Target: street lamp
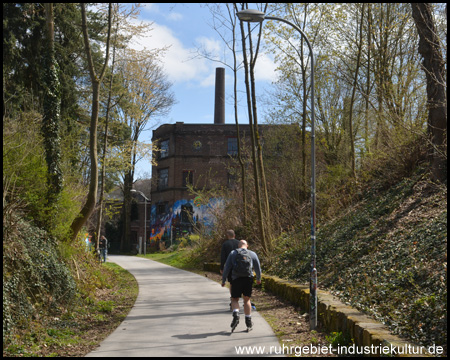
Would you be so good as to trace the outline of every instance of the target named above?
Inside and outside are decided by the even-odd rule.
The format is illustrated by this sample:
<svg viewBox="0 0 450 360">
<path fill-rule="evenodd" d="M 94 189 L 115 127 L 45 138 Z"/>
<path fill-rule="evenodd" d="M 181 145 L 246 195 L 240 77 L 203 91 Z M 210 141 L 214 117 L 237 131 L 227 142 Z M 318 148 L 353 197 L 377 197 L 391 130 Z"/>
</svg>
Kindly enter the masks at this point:
<svg viewBox="0 0 450 360">
<path fill-rule="evenodd" d="M 146 254 L 146 246 L 147 234 L 146 230 L 147 218 L 147 201 L 149 201 L 149 199 L 140 191 L 133 189 L 129 190 L 132 192 L 140 193 L 139 194 L 144 197 L 145 206 L 144 213 L 145 220 L 144 223 L 144 257 Z"/>
<path fill-rule="evenodd" d="M 310 285 L 310 329 L 313 330 L 317 328 L 317 280 L 316 257 L 316 207 L 315 202 L 316 198 L 315 177 L 315 122 L 314 99 L 314 58 L 311 44 L 302 30 L 292 23 L 284 19 L 272 16 L 268 16 L 263 12 L 253 9 L 241 10 L 236 14 L 241 21 L 250 22 L 255 22 L 260 23 L 265 20 L 277 20 L 285 23 L 296 29 L 303 37 L 308 45 L 311 59 L 311 142 L 311 168 L 312 166 L 311 173 L 311 262 Z"/>
</svg>

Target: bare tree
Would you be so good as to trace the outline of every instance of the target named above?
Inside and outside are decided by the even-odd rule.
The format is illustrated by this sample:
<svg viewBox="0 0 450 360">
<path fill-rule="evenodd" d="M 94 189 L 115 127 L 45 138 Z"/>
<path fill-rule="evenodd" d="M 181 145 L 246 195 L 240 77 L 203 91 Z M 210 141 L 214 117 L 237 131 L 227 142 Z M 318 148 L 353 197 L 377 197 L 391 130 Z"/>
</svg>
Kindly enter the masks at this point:
<svg viewBox="0 0 450 360">
<path fill-rule="evenodd" d="M 86 201 L 78 217 L 71 223 L 72 237 L 72 241 L 75 240 L 79 232 L 94 210 L 96 204 L 96 200 L 98 187 L 98 166 L 97 143 L 97 133 L 99 109 L 99 98 L 100 88 L 106 69 L 109 57 L 109 49 L 111 28 L 112 4 L 109 4 L 108 13 L 108 24 L 106 48 L 106 54 L 103 66 L 99 76 L 97 74 L 95 68 L 90 46 L 87 25 L 87 20 L 85 4 L 81 2 L 82 27 L 85 49 L 92 86 L 92 103 L 90 127 L 90 143 L 89 147 L 90 157 L 90 177 L 89 190 Z"/>
<path fill-rule="evenodd" d="M 249 121 L 251 131 L 252 153 L 254 172 L 255 192 L 257 205 L 261 243 L 263 250 L 267 253 L 270 248 L 270 219 L 270 215 L 268 196 L 262 156 L 262 149 L 258 129 L 254 71 L 256 61 L 258 54 L 261 38 L 262 25 L 260 25 L 255 52 L 253 47 L 250 22 L 248 25 L 249 59 L 247 55 L 246 38 L 243 22 L 240 20 L 240 25 L 242 41 L 244 66 L 245 72 L 245 81 Z M 263 185 L 261 190 L 260 183 Z M 264 11 L 267 11 L 267 5 Z M 236 6 L 235 10 L 239 11 Z M 242 8 L 245 8 L 243 3 Z"/>
<path fill-rule="evenodd" d="M 223 60 L 212 57 L 210 54 L 203 50 L 199 51 L 200 54 L 207 59 L 221 63 L 229 68 L 233 71 L 234 83 L 233 97 L 236 129 L 237 135 L 237 145 L 238 151 L 237 158 L 240 165 L 241 171 L 242 200 L 243 202 L 243 221 L 245 225 L 248 222 L 247 199 L 246 170 L 242 152 L 242 141 L 239 129 L 238 109 L 237 86 L 237 72 L 242 66 L 242 64 L 238 64 L 236 44 L 236 21 L 237 23 L 236 13 L 232 4 L 226 3 L 227 15 L 223 15 L 220 10 L 220 4 L 209 4 L 207 5 L 213 17 L 214 23 L 213 28 L 220 36 L 232 54 L 233 59 L 232 66 Z M 225 32 L 231 34 L 231 40 L 227 40 L 226 35 L 219 32 L 221 28 L 225 28 Z M 220 24 L 215 24 L 217 19 Z"/>
<path fill-rule="evenodd" d="M 431 153 L 431 159 L 432 173 L 435 180 L 443 181 L 447 179 L 446 150 L 447 116 L 446 83 L 446 71 L 445 64 L 440 47 L 440 43 L 432 13 L 432 5 L 428 3 L 411 3 L 412 9 L 412 13 L 419 35 L 419 53 L 423 58 L 423 68 L 425 72 L 427 81 L 428 117 L 428 134 L 430 138 L 432 146 Z"/>
<path fill-rule="evenodd" d="M 363 29 L 364 7 L 364 2 L 361 6 L 361 16 L 359 24 L 359 36 L 356 65 L 352 87 L 352 93 L 350 101 L 349 124 L 350 150 L 351 168 L 353 177 L 356 178 L 356 166 L 355 147 L 355 143 L 353 127 L 353 110 L 358 80 L 358 75 L 361 63 L 361 59 L 363 39 Z"/>
</svg>

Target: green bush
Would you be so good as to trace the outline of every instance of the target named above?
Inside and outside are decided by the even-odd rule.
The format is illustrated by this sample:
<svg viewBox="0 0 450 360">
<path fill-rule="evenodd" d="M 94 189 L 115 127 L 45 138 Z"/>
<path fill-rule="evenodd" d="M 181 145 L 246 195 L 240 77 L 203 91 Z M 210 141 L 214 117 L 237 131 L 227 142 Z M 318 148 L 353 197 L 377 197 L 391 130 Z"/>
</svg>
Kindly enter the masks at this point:
<svg viewBox="0 0 450 360">
<path fill-rule="evenodd" d="M 47 204 L 48 185 L 47 180 L 47 165 L 45 160 L 40 129 L 41 121 L 41 115 L 35 112 L 22 112 L 18 119 L 4 118 L 3 147 L 3 171 L 4 193 L 7 208 L 26 210 L 27 217 L 33 220 L 37 226 L 47 229 L 57 240 L 64 241 L 70 237 L 70 226 L 72 221 L 78 214 L 82 197 L 85 192 L 80 183 L 79 176 L 71 176 L 70 163 L 62 163 L 63 172 L 65 176 L 63 190 L 52 203 Z"/>
<path fill-rule="evenodd" d="M 4 226 L 8 227 L 8 236 L 4 238 L 3 249 L 3 337 L 17 327 L 27 327 L 28 322 L 42 311 L 51 313 L 70 306 L 75 299 L 76 289 L 76 284 L 69 269 L 59 255 L 56 241 L 44 231 L 15 215 L 11 215 L 10 222 Z"/>
<path fill-rule="evenodd" d="M 45 207 L 45 194 L 47 193 L 46 182 L 46 176 L 47 172 L 45 160 L 43 155 L 44 151 L 40 134 L 39 128 L 41 121 L 41 115 L 34 112 L 23 112 L 18 119 L 11 119 L 7 117 L 4 119 L 3 148 L 3 168 L 4 190 L 9 204 L 16 203 L 23 207 L 26 206 L 29 213 L 38 223 L 44 221 Z"/>
<path fill-rule="evenodd" d="M 105 301 L 101 300 L 97 302 L 97 307 L 98 311 L 105 312 L 112 312 L 112 311 L 114 308 L 114 303 L 111 301 Z"/>
<path fill-rule="evenodd" d="M 343 334 L 342 332 L 332 332 L 330 336 L 325 336 L 326 340 L 331 344 L 333 348 L 338 348 L 338 346 L 350 346 L 354 342 L 350 335 L 347 333 Z"/>
</svg>

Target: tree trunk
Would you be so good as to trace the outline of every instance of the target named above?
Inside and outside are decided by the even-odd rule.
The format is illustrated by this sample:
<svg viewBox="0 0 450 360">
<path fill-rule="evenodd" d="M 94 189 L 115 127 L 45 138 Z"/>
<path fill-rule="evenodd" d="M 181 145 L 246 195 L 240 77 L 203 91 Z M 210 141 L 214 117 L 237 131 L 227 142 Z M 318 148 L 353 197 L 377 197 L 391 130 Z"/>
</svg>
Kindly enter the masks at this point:
<svg viewBox="0 0 450 360">
<path fill-rule="evenodd" d="M 369 132 L 369 103 L 371 83 L 371 78 L 370 74 L 371 74 L 370 68 L 371 62 L 371 51 L 372 45 L 371 41 L 372 37 L 372 28 L 371 23 L 372 25 L 371 10 L 371 5 L 369 2 L 368 6 L 367 15 L 368 26 L 367 33 L 367 43 L 368 41 L 367 50 L 367 62 L 366 85 L 365 113 L 364 132 L 364 137 L 365 149 L 366 153 L 370 153 Z"/>
<path fill-rule="evenodd" d="M 423 68 L 425 72 L 427 81 L 428 115 L 428 132 L 431 142 L 431 165 L 433 178 L 442 182 L 447 179 L 446 148 L 447 116 L 446 89 L 446 77 L 445 62 L 442 56 L 439 40 L 432 15 L 431 4 L 427 3 L 411 3 L 412 9 L 412 15 L 418 31 L 419 37 L 419 53 L 423 58 Z"/>
<path fill-rule="evenodd" d="M 266 236 L 264 226 L 264 218 L 263 214 L 261 196 L 261 192 L 259 183 L 258 166 L 255 149 L 256 145 L 255 132 L 254 130 L 253 119 L 251 97 L 250 93 L 249 74 L 249 66 L 246 53 L 245 36 L 244 29 L 242 21 L 240 23 L 242 39 L 243 52 L 245 75 L 245 82 L 247 98 L 247 103 L 250 127 L 251 132 L 252 154 L 254 173 L 255 191 L 256 201 L 258 216 L 258 222 L 260 234 L 260 239 L 263 250 L 266 254 L 268 251 L 266 240 Z M 249 35 L 250 37 L 250 30 Z"/>
<path fill-rule="evenodd" d="M 100 85 L 97 81 L 92 83 L 93 90 L 91 119 L 90 130 L 90 143 L 89 147 L 90 151 L 90 177 L 89 190 L 86 201 L 78 217 L 73 222 L 71 226 L 72 234 L 72 242 L 76 239 L 77 235 L 94 210 L 96 203 L 96 198 L 98 187 L 98 166 L 97 143 L 97 130 L 99 106 L 99 89 Z"/>
<path fill-rule="evenodd" d="M 353 178 L 356 178 L 356 166 L 355 145 L 355 141 L 353 131 L 353 109 L 355 98 L 358 77 L 361 59 L 362 45 L 363 27 L 364 5 L 362 3 L 360 23 L 358 50 L 356 63 L 356 67 L 353 84 L 352 93 L 350 101 L 349 124 L 350 153 L 351 166 L 352 174 Z"/>
<path fill-rule="evenodd" d="M 132 171 L 128 170 L 124 177 L 124 189 L 123 187 L 124 201 L 123 208 L 124 220 L 123 233 L 121 239 L 120 247 L 120 251 L 129 250 L 128 245 L 129 245 L 131 236 L 131 192 L 133 181 Z M 128 246 L 125 248 L 125 244 Z"/>
<path fill-rule="evenodd" d="M 235 24 L 233 21 L 232 32 L 233 65 L 234 83 L 233 93 L 234 99 L 234 107 L 236 128 L 237 136 L 238 156 L 238 160 L 240 165 L 241 173 L 242 199 L 243 203 L 243 223 L 245 227 L 248 223 L 247 204 L 247 196 L 246 173 L 245 164 L 242 155 L 242 145 L 240 133 L 239 129 L 238 114 L 237 86 L 237 67 L 238 69 L 237 60 L 235 46 L 236 43 Z M 235 21 L 236 21 L 236 16 L 234 16 Z M 227 9 L 229 6 L 227 3 Z M 228 13 L 231 13 L 230 9 Z M 231 16 L 230 14 L 230 19 L 232 19 Z M 236 4 L 233 5 L 236 6 Z"/>
<path fill-rule="evenodd" d="M 47 51 L 43 54 L 45 65 L 44 86 L 45 90 L 43 103 L 44 107 L 44 112 L 42 122 L 42 132 L 44 140 L 45 154 L 48 172 L 47 191 L 46 197 L 49 214 L 49 218 L 45 226 L 51 227 L 51 212 L 54 208 L 63 186 L 62 174 L 60 168 L 60 143 L 59 128 L 60 106 L 61 104 L 59 74 L 56 59 L 55 61 L 54 38 L 54 26 L 53 3 L 44 3 L 45 9 L 47 29 L 46 44 L 47 42 Z"/>
<path fill-rule="evenodd" d="M 82 22 L 82 28 L 85 48 L 92 85 L 92 105 L 90 127 L 90 140 L 89 144 L 90 158 L 90 179 L 89 190 L 86 201 L 78 217 L 71 223 L 72 237 L 72 241 L 75 241 L 79 232 L 94 210 L 96 204 L 96 200 L 98 185 L 98 166 L 97 143 L 97 132 L 99 108 L 99 97 L 100 85 L 105 72 L 109 56 L 109 48 L 111 25 L 112 7 L 109 3 L 108 24 L 108 31 L 106 49 L 106 56 L 102 71 L 98 78 L 96 74 L 90 49 L 87 25 L 86 12 L 84 3 L 81 4 Z"/>
<path fill-rule="evenodd" d="M 256 91 L 254 73 L 254 66 L 256 58 L 252 61 L 250 68 L 251 96 L 253 119 L 254 134 L 255 140 L 255 144 L 257 152 L 257 156 L 256 163 L 258 167 L 259 177 L 258 181 L 261 180 L 262 190 L 261 201 L 263 205 L 263 226 L 265 226 L 265 231 L 266 241 L 267 250 L 270 250 L 272 237 L 271 232 L 271 224 L 270 209 L 267 185 L 262 154 L 262 149 L 258 126 L 257 114 L 256 95 Z"/>
<path fill-rule="evenodd" d="M 105 124 L 104 136 L 103 153 L 101 163 L 102 163 L 100 191 L 98 204 L 98 208 L 96 230 L 95 234 L 96 240 L 96 248 L 100 247 L 99 246 L 99 242 L 101 230 L 102 223 L 103 209 L 104 189 L 106 173 L 106 156 L 108 144 L 108 135 L 109 115 L 111 108 L 112 86 L 113 82 L 115 59 L 115 52 L 117 43 L 118 27 L 118 20 L 115 32 L 115 41 L 113 45 L 113 51 L 111 71 L 110 79 L 108 96 L 106 109 Z"/>
<path fill-rule="evenodd" d="M 242 143 L 239 129 L 238 114 L 237 91 L 237 78 L 236 61 L 236 57 L 235 52 L 232 52 L 235 60 L 234 83 L 234 103 L 235 119 L 237 136 L 238 156 L 238 160 L 240 165 L 241 173 L 242 198 L 243 204 L 243 224 L 247 226 L 248 220 L 247 208 L 246 173 L 245 164 L 242 155 Z"/>
</svg>

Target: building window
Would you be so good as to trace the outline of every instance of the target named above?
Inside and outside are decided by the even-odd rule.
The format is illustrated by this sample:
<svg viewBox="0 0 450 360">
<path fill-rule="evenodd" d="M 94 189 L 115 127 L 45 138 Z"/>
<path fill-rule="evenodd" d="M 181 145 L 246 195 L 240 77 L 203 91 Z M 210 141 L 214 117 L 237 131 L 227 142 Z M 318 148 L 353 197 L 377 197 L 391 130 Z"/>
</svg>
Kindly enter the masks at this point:
<svg viewBox="0 0 450 360">
<path fill-rule="evenodd" d="M 231 137 L 229 138 L 228 139 L 228 147 L 227 154 L 231 156 L 236 156 L 238 153 L 237 137 Z"/>
<path fill-rule="evenodd" d="M 188 204 L 181 205 L 181 216 L 180 221 L 182 225 L 193 225 L 194 216 L 194 212 L 193 207 L 192 205 L 188 203 Z"/>
<path fill-rule="evenodd" d="M 164 189 L 168 187 L 168 180 L 169 170 L 167 167 L 166 169 L 162 169 L 158 171 L 158 190 L 160 190 Z"/>
<path fill-rule="evenodd" d="M 161 202 L 163 203 L 158 203 L 157 206 L 156 211 L 156 215 L 164 215 L 166 214 L 167 202 Z"/>
<path fill-rule="evenodd" d="M 165 158 L 169 156 L 169 140 L 163 140 L 165 141 L 161 141 L 160 148 L 160 159 Z"/>
<path fill-rule="evenodd" d="M 182 173 L 182 185 L 183 187 L 187 187 L 188 185 L 192 185 L 193 183 L 193 171 L 191 170 L 184 170 Z"/>
</svg>

